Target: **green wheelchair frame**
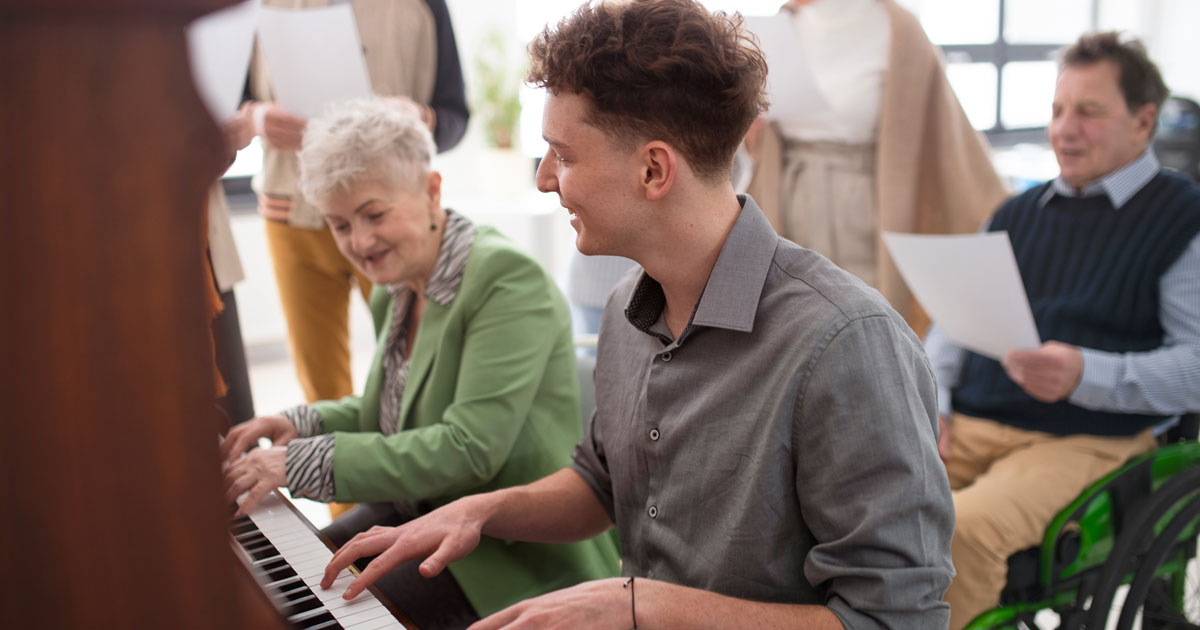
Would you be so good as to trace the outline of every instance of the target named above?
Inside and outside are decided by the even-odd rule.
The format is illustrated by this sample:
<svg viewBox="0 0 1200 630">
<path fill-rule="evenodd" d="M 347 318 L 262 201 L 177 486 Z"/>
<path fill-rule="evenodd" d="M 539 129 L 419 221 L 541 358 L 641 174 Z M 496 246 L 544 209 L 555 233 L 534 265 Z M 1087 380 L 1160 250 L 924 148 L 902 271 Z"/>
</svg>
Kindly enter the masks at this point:
<svg viewBox="0 0 1200 630">
<path fill-rule="evenodd" d="M 1070 630 L 1115 628 L 1122 630 L 1139 627 L 1148 630 L 1173 629 L 1200 629 L 1200 585 L 1195 574 L 1188 576 L 1188 565 L 1196 556 L 1197 538 L 1200 533 L 1200 444 L 1194 440 L 1195 417 L 1185 418 L 1192 425 L 1188 441 L 1170 443 L 1135 459 L 1090 486 L 1076 500 L 1060 512 L 1047 529 L 1042 545 L 1009 557 L 1008 583 L 1001 597 L 1001 605 L 978 616 L 967 626 L 967 630 L 1039 629 L 1033 618 L 1042 610 L 1052 610 L 1060 616 L 1057 628 Z M 1117 606 L 1120 590 L 1125 590 L 1125 598 Z"/>
</svg>

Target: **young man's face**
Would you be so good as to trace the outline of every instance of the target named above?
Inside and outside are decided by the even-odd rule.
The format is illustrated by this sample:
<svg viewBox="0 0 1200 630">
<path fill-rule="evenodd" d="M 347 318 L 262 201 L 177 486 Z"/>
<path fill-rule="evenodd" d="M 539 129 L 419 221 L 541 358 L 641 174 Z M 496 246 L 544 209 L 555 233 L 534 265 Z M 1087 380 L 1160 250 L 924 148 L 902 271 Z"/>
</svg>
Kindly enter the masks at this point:
<svg viewBox="0 0 1200 630">
<path fill-rule="evenodd" d="M 586 254 L 629 255 L 641 229 L 637 200 L 637 183 L 641 168 L 636 161 L 636 152 L 616 145 L 605 132 L 585 122 L 591 106 L 586 96 L 565 93 L 548 95 L 543 118 L 543 136 L 550 146 L 537 171 L 536 181 L 539 191 L 558 193 L 561 205 L 571 214 L 570 223 L 577 233 L 576 245 L 580 252 Z"/>
<path fill-rule="evenodd" d="M 1119 68 L 1109 60 L 1086 65 L 1065 67 L 1058 78 L 1053 104 L 1052 120 L 1048 129 L 1049 139 L 1059 164 L 1063 180 L 1077 190 L 1119 169 L 1139 156 L 1148 145 L 1155 118 L 1155 105 L 1145 104 L 1135 112 L 1130 111 L 1118 84 Z"/>
</svg>

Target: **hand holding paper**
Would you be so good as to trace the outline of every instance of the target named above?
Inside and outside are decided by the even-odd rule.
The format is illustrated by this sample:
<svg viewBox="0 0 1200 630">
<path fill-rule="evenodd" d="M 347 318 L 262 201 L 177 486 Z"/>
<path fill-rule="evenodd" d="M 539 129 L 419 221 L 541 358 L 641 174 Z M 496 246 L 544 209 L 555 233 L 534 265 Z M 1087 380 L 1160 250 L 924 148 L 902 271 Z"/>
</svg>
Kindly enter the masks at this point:
<svg viewBox="0 0 1200 630">
<path fill-rule="evenodd" d="M 982 234 L 958 235 L 923 235 L 884 233 L 882 237 L 900 273 L 917 299 L 935 322 L 959 345 L 999 361 L 1011 350 L 1037 350 L 1041 344 L 1008 236 L 1006 232 L 990 232 Z"/>
<path fill-rule="evenodd" d="M 193 77 L 199 93 L 215 120 L 224 121 L 234 116 L 238 108 L 249 65 L 260 4 L 260 0 L 250 0 L 199 18 L 189 25 L 186 32 Z"/>
<path fill-rule="evenodd" d="M 264 138 L 268 145 L 281 150 L 295 151 L 300 149 L 307 123 L 307 119 L 291 115 L 273 103 L 262 103 L 256 105 L 255 125 L 258 134 Z"/>
<path fill-rule="evenodd" d="M 1055 341 L 1049 341 L 1036 350 L 1013 350 L 1006 354 L 1001 363 L 1009 377 L 1031 396 L 1041 402 L 1050 403 L 1056 402 L 1069 396 L 1079 382 L 1082 375 L 1083 362 L 1082 353 L 1077 347 Z"/>
<path fill-rule="evenodd" d="M 338 101 L 371 97 L 372 93 L 358 32 L 351 5 L 346 3 L 324 8 L 297 10 L 263 8 L 259 19 L 258 32 L 260 45 L 268 68 L 276 102 L 293 115 L 309 119 L 318 114 L 325 105 Z"/>
</svg>

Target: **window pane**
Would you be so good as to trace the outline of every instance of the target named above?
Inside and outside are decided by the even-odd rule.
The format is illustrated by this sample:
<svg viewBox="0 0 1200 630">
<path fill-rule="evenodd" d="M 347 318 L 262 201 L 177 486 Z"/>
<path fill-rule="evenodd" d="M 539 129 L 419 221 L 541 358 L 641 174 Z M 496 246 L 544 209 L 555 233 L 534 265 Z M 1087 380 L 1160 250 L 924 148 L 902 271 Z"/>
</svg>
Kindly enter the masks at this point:
<svg viewBox="0 0 1200 630">
<path fill-rule="evenodd" d="M 1051 60 L 1043 62 L 1012 62 L 1004 65 L 1002 73 L 1001 119 L 1004 126 L 1008 129 L 1046 126 L 1050 121 L 1053 97 L 1057 75 L 1057 64 Z"/>
<path fill-rule="evenodd" d="M 1098 21 L 1097 30 L 1120 30 L 1130 32 L 1136 35 L 1144 35 L 1142 11 L 1147 10 L 1143 5 L 1142 0 L 1101 0 Z"/>
<path fill-rule="evenodd" d="M 1093 0 L 1007 0 L 1005 7 L 1004 37 L 1007 42 L 1017 44 L 1055 44 L 1072 42 L 1082 33 L 1091 29 L 1092 25 Z"/>
<path fill-rule="evenodd" d="M 996 125 L 996 105 L 997 73 L 996 66 L 991 63 L 948 63 L 946 67 L 946 75 L 971 123 L 978 130 L 989 130 Z"/>
<path fill-rule="evenodd" d="M 701 2 L 709 11 L 739 12 L 744 15 L 754 15 L 763 16 L 776 14 L 784 3 L 783 0 L 701 0 Z"/>
<path fill-rule="evenodd" d="M 961 44 L 986 44 L 994 42 L 999 38 L 999 0 L 906 0 L 902 3 L 917 16 L 931 41 L 938 45 Z"/>
</svg>

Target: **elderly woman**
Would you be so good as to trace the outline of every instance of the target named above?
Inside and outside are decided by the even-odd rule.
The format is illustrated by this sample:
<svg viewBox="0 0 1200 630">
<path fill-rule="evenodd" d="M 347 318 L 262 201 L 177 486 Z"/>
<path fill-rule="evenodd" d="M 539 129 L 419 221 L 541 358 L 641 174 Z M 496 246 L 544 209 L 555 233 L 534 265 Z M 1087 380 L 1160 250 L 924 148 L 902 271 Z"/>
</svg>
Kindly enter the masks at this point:
<svg viewBox="0 0 1200 630">
<path fill-rule="evenodd" d="M 300 155 L 303 194 L 320 208 L 341 252 L 376 285 L 370 304 L 378 333 L 377 353 L 362 396 L 299 406 L 277 415 L 259 417 L 231 429 L 223 445 L 228 499 L 247 494 L 239 510 L 248 511 L 269 489 L 286 485 L 292 494 L 320 501 L 363 502 L 324 531 L 338 545 L 374 525 L 396 525 L 464 495 L 531 482 L 569 464 L 571 448 L 580 437 L 578 397 L 569 315 L 560 291 L 542 268 L 492 228 L 480 226 L 440 205 L 440 175 L 429 167 L 434 147 L 429 131 L 413 111 L 382 101 L 350 102 L 309 123 Z M 450 567 L 450 572 L 428 580 L 418 574 L 416 563 L 404 564 L 380 582 L 381 591 L 421 627 L 458 628 L 517 601 L 573 583 L 616 574 L 617 553 L 609 537 L 568 545 L 539 545 L 484 539 L 475 553 Z M 244 452 L 261 437 L 271 438 L 273 447 Z"/>
</svg>

